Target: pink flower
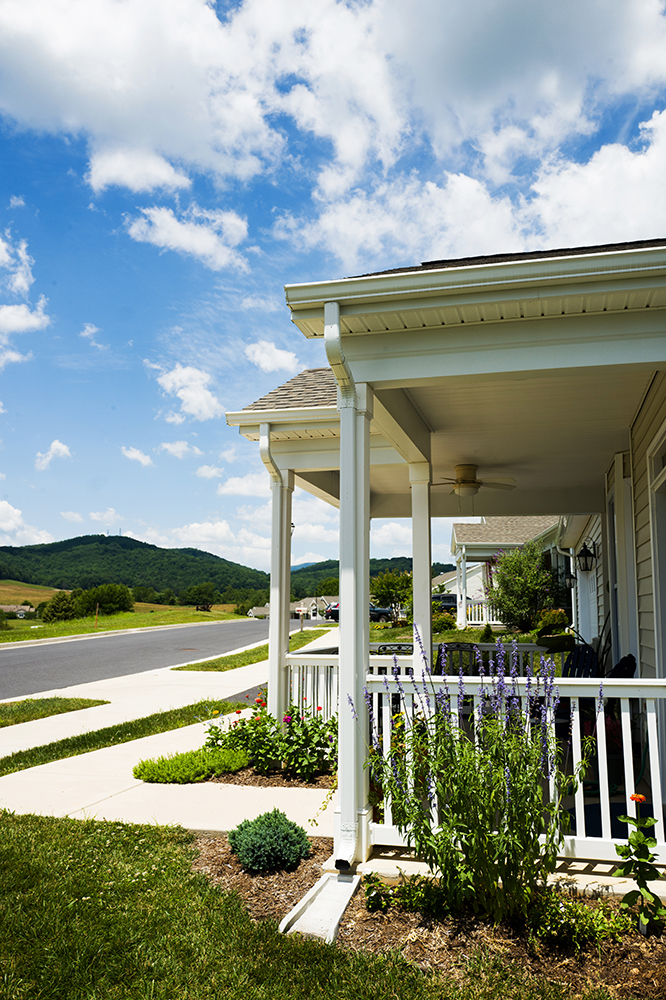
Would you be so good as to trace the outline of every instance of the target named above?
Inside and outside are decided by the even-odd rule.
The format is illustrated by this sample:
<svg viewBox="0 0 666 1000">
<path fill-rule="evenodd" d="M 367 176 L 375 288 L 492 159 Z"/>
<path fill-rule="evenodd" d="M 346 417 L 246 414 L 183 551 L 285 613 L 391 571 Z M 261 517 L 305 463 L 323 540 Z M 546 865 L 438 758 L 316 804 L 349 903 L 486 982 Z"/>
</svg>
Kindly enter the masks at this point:
<svg viewBox="0 0 666 1000">
<path fill-rule="evenodd" d="M 283 722 L 290 722 L 292 719 L 292 717 L 287 715 L 283 717 Z"/>
</svg>

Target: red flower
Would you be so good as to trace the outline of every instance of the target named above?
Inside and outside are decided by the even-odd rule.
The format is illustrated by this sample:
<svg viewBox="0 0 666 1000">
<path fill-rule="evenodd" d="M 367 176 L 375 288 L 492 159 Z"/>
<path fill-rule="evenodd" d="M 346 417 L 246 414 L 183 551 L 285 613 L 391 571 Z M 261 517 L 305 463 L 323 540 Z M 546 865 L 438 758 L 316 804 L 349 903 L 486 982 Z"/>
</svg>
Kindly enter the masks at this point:
<svg viewBox="0 0 666 1000">
<path fill-rule="evenodd" d="M 239 708 L 237 711 L 236 709 L 236 714 L 240 714 L 241 712 L 241 711 Z"/>
<path fill-rule="evenodd" d="M 322 711 L 322 707 L 321 706 L 317 706 L 317 711 Z"/>
<path fill-rule="evenodd" d="M 640 803 L 646 803 L 646 798 L 643 794 L 635 793 L 630 796 L 630 800 Z"/>
<path fill-rule="evenodd" d="M 262 704 L 262 700 L 259 696 L 255 699 L 255 703 L 260 705 Z"/>
</svg>

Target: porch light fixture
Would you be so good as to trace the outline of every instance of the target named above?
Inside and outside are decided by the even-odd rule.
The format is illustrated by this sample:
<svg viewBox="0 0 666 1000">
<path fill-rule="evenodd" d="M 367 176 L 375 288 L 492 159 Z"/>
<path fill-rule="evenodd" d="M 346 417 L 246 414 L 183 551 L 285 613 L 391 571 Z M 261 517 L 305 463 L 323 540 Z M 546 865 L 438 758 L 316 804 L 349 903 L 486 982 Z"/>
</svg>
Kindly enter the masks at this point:
<svg viewBox="0 0 666 1000">
<path fill-rule="evenodd" d="M 594 542 L 590 540 L 591 550 L 585 541 L 581 549 L 577 554 L 578 567 L 581 572 L 589 572 L 593 569 L 596 557 L 596 547 Z"/>
<path fill-rule="evenodd" d="M 567 588 L 571 590 L 575 587 L 576 583 L 576 576 L 568 570 L 564 577 L 564 581 Z"/>
</svg>

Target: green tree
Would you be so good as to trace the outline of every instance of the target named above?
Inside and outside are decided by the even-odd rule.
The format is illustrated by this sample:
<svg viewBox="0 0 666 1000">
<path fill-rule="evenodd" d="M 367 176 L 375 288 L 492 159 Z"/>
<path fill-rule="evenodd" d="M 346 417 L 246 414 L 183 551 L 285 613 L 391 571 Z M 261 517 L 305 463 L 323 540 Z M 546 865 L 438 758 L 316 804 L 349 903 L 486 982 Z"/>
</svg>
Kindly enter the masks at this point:
<svg viewBox="0 0 666 1000">
<path fill-rule="evenodd" d="M 500 620 L 506 625 L 526 633 L 535 628 L 544 610 L 552 606 L 552 576 L 545 565 L 543 552 L 537 541 L 529 541 L 520 548 L 498 554 L 492 568 L 493 587 L 488 596 Z"/>
<path fill-rule="evenodd" d="M 213 582 L 205 582 L 200 584 L 191 586 L 179 595 L 179 604 L 183 606 L 188 605 L 214 604 L 219 602 L 220 596 Z"/>
<path fill-rule="evenodd" d="M 51 598 L 44 608 L 41 615 L 42 620 L 46 622 L 57 621 L 66 621 L 77 617 L 75 601 L 72 595 L 66 591 L 60 591 Z"/>
<path fill-rule="evenodd" d="M 132 610 L 134 602 L 131 591 L 123 584 L 101 584 L 103 585 L 77 593 L 75 604 L 76 612 L 82 617 L 95 614 L 99 604 L 99 613 L 103 615 L 109 615 Z"/>
<path fill-rule="evenodd" d="M 412 574 L 408 572 L 397 573 L 389 570 L 370 580 L 370 592 L 375 602 L 381 606 L 390 607 L 394 621 L 398 620 L 400 607 L 412 602 Z"/>
<path fill-rule="evenodd" d="M 339 594 L 339 579 L 336 577 L 330 577 L 325 579 L 317 586 L 315 596 L 335 596 Z"/>
</svg>

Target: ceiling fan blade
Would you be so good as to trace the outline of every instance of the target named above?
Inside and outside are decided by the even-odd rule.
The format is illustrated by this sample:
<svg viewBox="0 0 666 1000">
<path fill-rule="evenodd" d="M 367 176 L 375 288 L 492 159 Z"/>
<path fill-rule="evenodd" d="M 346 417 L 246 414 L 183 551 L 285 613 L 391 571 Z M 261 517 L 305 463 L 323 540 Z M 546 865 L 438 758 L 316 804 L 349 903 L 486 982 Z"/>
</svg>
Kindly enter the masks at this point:
<svg viewBox="0 0 666 1000">
<path fill-rule="evenodd" d="M 505 490 L 512 490 L 516 488 L 516 486 L 511 484 L 497 481 L 484 481 L 480 483 L 481 488 L 485 488 Z"/>
</svg>

